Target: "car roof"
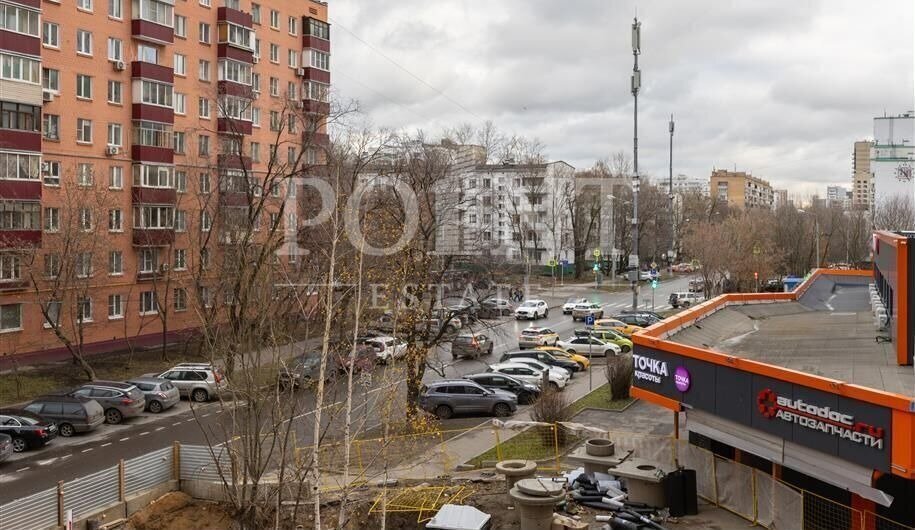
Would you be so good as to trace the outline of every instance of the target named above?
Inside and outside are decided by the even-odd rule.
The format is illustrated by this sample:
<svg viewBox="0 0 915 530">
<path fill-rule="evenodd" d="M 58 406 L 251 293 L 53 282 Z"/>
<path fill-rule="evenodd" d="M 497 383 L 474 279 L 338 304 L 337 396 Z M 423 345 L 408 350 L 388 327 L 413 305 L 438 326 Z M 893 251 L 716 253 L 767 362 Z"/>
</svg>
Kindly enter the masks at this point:
<svg viewBox="0 0 915 530">
<path fill-rule="evenodd" d="M 511 362 L 495 363 L 490 366 L 491 369 L 510 368 L 532 368 L 531 366 L 525 363 L 518 361 L 516 357 Z M 530 360 L 536 360 L 534 359 L 527 359 Z"/>
<path fill-rule="evenodd" d="M 129 383 L 150 383 L 157 384 L 165 382 L 168 382 L 168 380 L 163 378 L 158 377 L 144 376 L 137 377 L 131 378 L 126 381 Z"/>
<path fill-rule="evenodd" d="M 214 369 L 213 364 L 209 363 L 180 363 L 171 368 L 172 370 L 177 369 L 185 369 L 189 368 L 200 369 Z"/>
<path fill-rule="evenodd" d="M 23 409 L 9 408 L 0 409 L 0 415 L 16 416 L 20 416 L 29 417 L 33 419 L 44 420 L 44 418 L 38 414 Z"/>
<path fill-rule="evenodd" d="M 92 386 L 93 387 L 100 387 L 113 388 L 121 390 L 129 390 L 135 386 L 128 382 L 122 382 L 99 380 L 98 380 L 83 384 L 82 387 Z"/>
<path fill-rule="evenodd" d="M 542 327 L 530 326 L 530 327 L 523 329 L 522 332 L 532 332 L 536 333 L 545 332 L 551 332 L 553 331 L 549 329 L 551 328 Z"/>
<path fill-rule="evenodd" d="M 74 402 L 85 403 L 93 400 L 93 399 L 81 396 L 75 396 L 51 394 L 47 394 L 33 399 L 31 403 L 48 402 Z"/>
<path fill-rule="evenodd" d="M 443 380 L 438 380 L 426 384 L 426 386 L 441 386 L 447 384 L 473 383 L 476 384 L 474 381 L 470 381 L 466 379 L 441 379 Z"/>
<path fill-rule="evenodd" d="M 544 300 L 540 299 L 527 299 L 523 301 L 522 304 L 527 302 L 538 303 L 544 302 Z"/>
</svg>

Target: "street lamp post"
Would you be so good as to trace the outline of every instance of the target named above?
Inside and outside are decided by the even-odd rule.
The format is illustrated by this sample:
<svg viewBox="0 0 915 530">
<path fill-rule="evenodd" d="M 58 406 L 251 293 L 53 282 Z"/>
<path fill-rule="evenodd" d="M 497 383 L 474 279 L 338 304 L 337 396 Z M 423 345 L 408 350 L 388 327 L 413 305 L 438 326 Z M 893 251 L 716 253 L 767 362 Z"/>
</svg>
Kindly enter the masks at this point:
<svg viewBox="0 0 915 530">
<path fill-rule="evenodd" d="M 633 250 L 629 258 L 629 267 L 635 267 L 634 271 L 630 270 L 630 280 L 632 291 L 632 310 L 636 311 L 638 307 L 639 266 L 638 199 L 640 180 L 638 166 L 638 95 L 641 83 L 641 73 L 638 66 L 638 57 L 640 53 L 640 22 L 635 17 L 632 27 L 632 48 L 634 61 L 631 79 L 631 92 L 634 98 L 634 104 L 633 125 L 634 129 L 633 146 L 633 201 L 632 238 Z"/>
</svg>

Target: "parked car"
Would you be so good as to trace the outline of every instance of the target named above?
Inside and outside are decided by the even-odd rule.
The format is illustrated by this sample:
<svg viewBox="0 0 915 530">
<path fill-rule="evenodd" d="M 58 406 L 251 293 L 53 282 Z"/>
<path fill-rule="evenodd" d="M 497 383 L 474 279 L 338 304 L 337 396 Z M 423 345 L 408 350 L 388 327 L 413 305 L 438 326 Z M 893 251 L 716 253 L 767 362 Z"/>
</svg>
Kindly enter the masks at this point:
<svg viewBox="0 0 915 530">
<path fill-rule="evenodd" d="M 557 346 L 542 346 L 535 348 L 538 350 L 546 351 L 555 357 L 568 359 L 578 364 L 581 368 L 583 370 L 590 368 L 590 360 L 586 357 L 576 353 L 570 353 Z"/>
<path fill-rule="evenodd" d="M 510 315 L 514 314 L 514 307 L 509 300 L 500 298 L 492 298 L 482 301 L 477 315 L 481 318 L 497 318 L 501 316 Z"/>
<path fill-rule="evenodd" d="M 630 336 L 641 328 L 627 324 L 617 319 L 610 318 L 606 319 L 602 319 L 596 320 L 593 326 L 594 329 L 611 329 L 619 333 L 628 338 Z"/>
<path fill-rule="evenodd" d="M 136 386 L 143 394 L 146 404 L 146 410 L 153 413 L 159 413 L 170 408 L 175 405 L 180 401 L 180 393 L 178 389 L 166 379 L 150 377 L 138 377 L 127 381 L 127 382 Z"/>
<path fill-rule="evenodd" d="M 465 413 L 490 414 L 500 417 L 509 416 L 517 410 L 518 399 L 516 395 L 507 391 L 496 389 L 488 389 L 470 380 L 457 379 L 459 380 L 440 380 L 425 385 L 419 397 L 419 404 L 422 409 L 433 413 L 441 419 L 448 419 L 456 413 Z"/>
<path fill-rule="evenodd" d="M 583 370 L 582 366 L 578 363 L 570 359 L 562 357 L 557 357 L 550 352 L 538 349 L 526 350 L 504 353 L 500 358 L 500 362 L 511 362 L 517 358 L 532 358 L 550 366 L 562 368 L 566 370 L 571 374 L 575 372 Z"/>
<path fill-rule="evenodd" d="M 0 434 L 0 463 L 10 458 L 14 452 L 12 439 L 10 435 Z"/>
<path fill-rule="evenodd" d="M 518 362 L 511 362 L 507 363 L 499 363 L 491 365 L 488 370 L 490 372 L 502 374 L 511 376 L 522 381 L 541 386 L 542 384 L 542 370 L 537 369 L 527 364 Z M 564 388 L 568 379 L 562 377 L 551 371 L 547 373 L 549 384 L 556 390 L 560 390 Z"/>
<path fill-rule="evenodd" d="M 586 303 L 584 304 L 578 304 L 573 308 L 572 315 L 573 321 L 581 320 L 585 320 L 588 316 L 592 316 L 595 320 L 604 317 L 604 310 L 600 304 L 592 303 Z"/>
<path fill-rule="evenodd" d="M 465 333 L 454 338 L 451 343 L 451 352 L 453 360 L 462 357 L 468 357 L 472 359 L 478 358 L 484 355 L 491 355 L 493 351 L 493 342 L 488 335 L 480 333 Z"/>
<path fill-rule="evenodd" d="M 523 330 L 519 336 L 518 342 L 521 349 L 547 345 L 555 345 L 560 336 L 550 328 L 532 326 Z"/>
<path fill-rule="evenodd" d="M 375 352 L 377 360 L 380 364 L 386 364 L 391 361 L 399 359 L 406 355 L 407 349 L 407 343 L 401 339 L 390 336 L 377 336 L 375 337 L 364 337 L 357 340 L 357 343 L 366 346 L 371 347 Z"/>
<path fill-rule="evenodd" d="M 539 360 L 532 356 L 530 357 L 514 357 L 509 362 L 525 364 L 535 369 L 542 371 L 547 370 L 552 374 L 567 381 L 573 376 L 573 371 L 568 369 L 550 365 Z"/>
<path fill-rule="evenodd" d="M 58 432 L 62 437 L 69 437 L 76 433 L 91 432 L 105 421 L 105 410 L 96 400 L 80 396 L 56 395 L 45 395 L 37 398 L 23 408 L 27 411 L 40 416 L 46 420 L 56 423 Z"/>
<path fill-rule="evenodd" d="M 592 336 L 580 336 L 576 335 L 558 343 L 557 346 L 562 348 L 569 352 L 572 352 L 587 356 L 604 356 L 619 355 L 621 352 L 621 348 L 612 342 L 608 342 Z"/>
<path fill-rule="evenodd" d="M 120 424 L 124 418 L 129 418 L 139 416 L 145 408 L 145 399 L 143 393 L 134 385 L 129 383 L 97 380 L 83 385 L 71 391 L 68 395 L 86 397 L 94 400 L 103 407 L 105 414 L 105 422 L 109 424 Z"/>
<path fill-rule="evenodd" d="M 583 304 L 588 303 L 588 299 L 583 297 L 573 297 L 568 299 L 562 307 L 563 314 L 572 314 L 574 307 L 579 304 Z"/>
<path fill-rule="evenodd" d="M 673 292 L 669 298 L 669 304 L 675 308 L 687 308 L 702 302 L 705 298 L 701 293 L 693 292 Z"/>
<path fill-rule="evenodd" d="M 639 280 L 642 281 L 647 281 L 651 279 L 651 272 L 647 270 L 640 270 L 639 273 Z"/>
<path fill-rule="evenodd" d="M 592 336 L 602 340 L 602 341 L 612 343 L 616 345 L 620 348 L 621 353 L 628 353 L 632 350 L 633 344 L 631 340 L 620 333 L 612 329 L 599 329 L 595 328 L 593 329 L 575 330 L 575 336 Z"/>
<path fill-rule="evenodd" d="M 47 444 L 58 435 L 58 427 L 52 422 L 38 415 L 25 410 L 17 409 L 0 409 L 0 433 L 11 437 L 12 449 L 15 453 L 22 452 L 32 448 L 38 448 Z"/>
<path fill-rule="evenodd" d="M 630 325 L 642 328 L 647 327 L 659 321 L 659 320 L 648 315 L 638 314 L 620 314 L 613 317 L 613 318 Z"/>
<path fill-rule="evenodd" d="M 690 279 L 688 286 L 688 291 L 692 293 L 700 293 L 704 291 L 704 281 L 701 279 Z"/>
<path fill-rule="evenodd" d="M 159 374 L 145 374 L 149 376 L 166 379 L 178 388 L 181 396 L 187 397 L 196 402 L 205 402 L 215 398 L 228 387 L 228 383 L 220 369 L 208 363 L 181 363 L 167 371 Z"/>
<path fill-rule="evenodd" d="M 547 304 L 545 301 L 537 299 L 531 299 L 523 302 L 515 309 L 515 316 L 517 320 L 526 319 L 534 320 L 536 319 L 548 317 L 549 309 Z"/>
<path fill-rule="evenodd" d="M 646 315 L 654 319 L 657 321 L 664 320 L 665 317 L 657 313 L 652 311 L 642 310 L 638 310 L 634 311 L 630 309 L 631 310 L 624 310 L 618 313 L 624 315 L 629 314 Z"/>
<path fill-rule="evenodd" d="M 279 383 L 282 388 L 297 388 L 305 386 L 318 379 L 320 367 L 320 352 L 303 354 L 292 358 L 283 363 L 278 375 Z"/>
<path fill-rule="evenodd" d="M 488 372 L 475 374 L 465 375 L 464 378 L 472 381 L 488 389 L 498 389 L 510 392 L 516 395 L 519 404 L 529 404 L 534 402 L 539 396 L 541 392 L 539 386 L 534 384 L 522 381 L 511 376 Z"/>
<path fill-rule="evenodd" d="M 331 343 L 328 360 L 328 366 L 331 370 L 330 377 L 347 372 L 351 367 L 355 373 L 374 370 L 377 360 L 376 350 L 370 346 L 357 344 L 354 351 L 350 343 L 341 342 L 332 344 Z"/>
</svg>

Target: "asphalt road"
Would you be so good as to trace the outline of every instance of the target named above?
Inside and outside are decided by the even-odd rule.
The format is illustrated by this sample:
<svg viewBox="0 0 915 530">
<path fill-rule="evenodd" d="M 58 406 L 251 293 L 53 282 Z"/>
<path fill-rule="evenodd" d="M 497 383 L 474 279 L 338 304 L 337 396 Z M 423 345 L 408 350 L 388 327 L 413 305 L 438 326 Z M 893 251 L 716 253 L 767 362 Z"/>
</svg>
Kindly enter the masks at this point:
<svg viewBox="0 0 915 530">
<path fill-rule="evenodd" d="M 59 437 L 44 448 L 19 454 L 0 464 L 0 504 L 56 486 L 57 482 L 73 479 L 170 445 L 175 441 L 188 444 L 202 444 L 224 440 L 233 407 L 244 407 L 244 402 L 195 405 L 184 401 L 159 415 L 145 414 L 116 426 L 104 425 L 92 433 L 66 438 Z M 354 431 L 360 432 L 373 429 L 384 413 L 397 413 L 403 409 L 404 391 L 402 367 L 394 364 L 374 370 L 370 377 L 361 377 L 355 383 L 353 417 Z M 517 335 L 532 323 L 507 317 L 480 327 L 495 340 L 493 356 L 477 360 L 461 359 L 453 362 L 447 344 L 436 351 L 441 372 L 448 378 L 484 371 L 488 363 L 497 362 L 500 353 L 517 348 Z M 551 296 L 549 288 L 540 294 L 555 305 L 569 296 L 586 296 L 604 305 L 606 314 L 610 316 L 631 307 L 632 291 L 608 293 L 588 289 L 557 286 Z M 311 444 L 313 429 L 314 397 L 309 391 L 297 392 L 297 410 L 302 411 L 292 419 L 299 445 Z M 548 326 L 565 338 L 582 325 L 554 307 L 548 318 L 533 322 L 539 326 Z M 689 279 L 683 277 L 661 283 L 655 294 L 656 310 L 670 309 L 666 303 L 670 292 L 686 290 Z M 340 403 L 346 391 L 338 385 L 326 399 L 322 425 L 328 425 L 342 416 Z M 488 418 L 454 418 L 443 423 L 445 429 L 459 429 L 488 421 Z M 578 374 L 570 384 L 580 391 L 589 383 L 588 374 Z M 595 387 L 603 383 L 603 373 L 599 368 L 592 373 Z M 425 380 L 435 380 L 441 377 L 435 370 L 427 370 Z M 643 287 L 639 302 L 647 301 L 651 289 Z"/>
</svg>

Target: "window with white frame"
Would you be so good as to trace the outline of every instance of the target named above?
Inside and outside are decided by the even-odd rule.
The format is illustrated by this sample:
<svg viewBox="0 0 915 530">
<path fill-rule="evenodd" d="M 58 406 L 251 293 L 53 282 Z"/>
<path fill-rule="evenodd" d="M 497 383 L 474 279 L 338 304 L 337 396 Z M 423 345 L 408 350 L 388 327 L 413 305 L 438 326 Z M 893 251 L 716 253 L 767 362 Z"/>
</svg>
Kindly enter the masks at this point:
<svg viewBox="0 0 915 530">
<path fill-rule="evenodd" d="M 77 0 L 76 3 L 78 9 L 89 11 L 92 11 L 93 7 L 93 0 Z"/>
<path fill-rule="evenodd" d="M 185 132 L 181 131 L 174 131 L 173 134 L 173 149 L 175 154 L 185 154 L 186 150 L 186 136 Z"/>
<path fill-rule="evenodd" d="M 108 123 L 108 145 L 113 146 L 119 147 L 123 145 L 122 136 L 122 125 L 115 123 Z"/>
<path fill-rule="evenodd" d="M 91 231 L 93 226 L 93 220 L 92 213 L 90 209 L 85 207 L 78 210 L 78 224 L 79 228 L 83 231 Z"/>
<path fill-rule="evenodd" d="M 16 331 L 22 329 L 22 321 L 21 308 L 22 304 L 16 303 L 14 304 L 6 304 L 0 305 L 0 332 Z"/>
<path fill-rule="evenodd" d="M 44 161 L 42 164 L 42 176 L 44 184 L 50 186 L 59 186 L 60 182 L 60 177 L 61 165 L 59 161 Z"/>
<path fill-rule="evenodd" d="M 329 40 L 329 25 L 326 23 L 309 17 L 308 23 L 305 29 L 308 35 L 326 40 Z"/>
<path fill-rule="evenodd" d="M 122 61 L 124 57 L 123 52 L 123 40 L 109 37 L 107 41 L 108 59 L 112 61 Z"/>
<path fill-rule="evenodd" d="M 44 89 L 58 94 L 60 89 L 59 84 L 59 80 L 60 74 L 59 70 L 50 68 L 42 68 L 42 85 Z"/>
<path fill-rule="evenodd" d="M 291 49 L 289 49 L 287 55 L 288 66 L 294 68 L 298 67 L 298 51 Z"/>
<path fill-rule="evenodd" d="M 77 29 L 77 53 L 79 54 L 91 56 L 93 53 L 93 36 L 91 32 L 81 29 Z"/>
<path fill-rule="evenodd" d="M 186 94 L 177 92 L 173 92 L 174 104 L 174 110 L 175 114 L 186 115 Z"/>
<path fill-rule="evenodd" d="M 122 251 L 118 250 L 109 251 L 108 270 L 109 275 L 116 276 L 123 274 L 123 255 Z"/>
<path fill-rule="evenodd" d="M 169 27 L 173 27 L 174 7 L 171 3 L 154 0 L 133 0 L 134 16 L 146 21 Z"/>
<path fill-rule="evenodd" d="M 80 186 L 91 186 L 94 181 L 94 168 L 92 163 L 77 163 L 77 184 Z"/>
<path fill-rule="evenodd" d="M 108 80 L 108 85 L 107 102 L 115 104 L 122 104 L 122 84 L 120 81 Z"/>
<path fill-rule="evenodd" d="M 49 140 L 60 140 L 60 116 L 53 114 L 42 114 L 42 128 L 43 138 Z"/>
<path fill-rule="evenodd" d="M 77 118 L 77 142 L 82 143 L 92 143 L 92 120 L 87 119 L 83 118 Z"/>
<path fill-rule="evenodd" d="M 329 86 L 325 84 L 312 81 L 307 81 L 304 86 L 304 98 L 316 101 L 324 102 L 328 102 L 328 96 Z"/>
<path fill-rule="evenodd" d="M 271 110 L 270 113 L 270 131 L 279 131 L 282 125 L 279 111 L 275 111 Z"/>
<path fill-rule="evenodd" d="M 140 80 L 141 88 L 141 99 L 142 103 L 165 107 L 169 108 L 173 108 L 173 85 L 144 79 Z"/>
<path fill-rule="evenodd" d="M 211 39 L 210 31 L 211 27 L 209 23 L 200 22 L 198 26 L 199 41 L 200 43 L 209 44 Z"/>
<path fill-rule="evenodd" d="M 173 66 L 174 74 L 184 76 L 187 74 L 187 56 L 179 53 L 175 53 L 173 59 Z"/>
<path fill-rule="evenodd" d="M 0 229 L 5 230 L 41 230 L 40 220 L 41 206 L 38 202 L 24 201 L 4 200 L 0 202 Z"/>
<path fill-rule="evenodd" d="M 56 23 L 45 21 L 42 24 L 42 44 L 49 47 L 56 48 L 60 48 L 60 32 L 59 25 Z M 0 11 L 2 11 L 4 7 L 10 7 L 7 5 L 0 5 Z M 0 25 L 2 25 L 1 21 Z M 37 19 L 37 12 L 36 17 Z"/>
<path fill-rule="evenodd" d="M 0 281 L 15 281 L 21 278 L 20 256 L 9 253 L 0 253 Z"/>
<path fill-rule="evenodd" d="M 92 99 L 92 77 L 84 74 L 77 74 L 76 79 L 76 97 L 80 99 Z"/>
<path fill-rule="evenodd" d="M 248 86 L 252 85 L 252 65 L 229 59 L 221 59 L 219 63 L 219 80 L 230 81 Z"/>
<path fill-rule="evenodd" d="M 123 19 L 123 5 L 122 0 L 108 0 L 108 16 L 117 19 Z"/>
<path fill-rule="evenodd" d="M 291 146 L 287 147 L 287 163 L 290 164 L 295 164 L 296 160 L 296 149 L 294 146 Z"/>
<path fill-rule="evenodd" d="M 154 248 L 142 248 L 138 257 L 138 272 L 143 273 L 150 273 L 157 272 L 159 263 L 158 256 L 158 249 Z"/>
<path fill-rule="evenodd" d="M 175 213 L 174 230 L 177 232 L 185 232 L 187 229 L 187 212 L 183 210 L 176 210 Z"/>
<path fill-rule="evenodd" d="M 109 166 L 109 189 L 123 189 L 123 166 Z"/>
<path fill-rule="evenodd" d="M 133 185 L 144 187 L 173 189 L 174 185 L 174 166 L 160 166 L 148 164 L 133 164 Z"/>
<path fill-rule="evenodd" d="M 329 70 L 329 54 L 315 49 L 311 49 L 311 55 L 310 64 L 312 67 L 327 71 Z"/>
<path fill-rule="evenodd" d="M 205 210 L 201 212 L 201 220 L 200 225 L 202 231 L 210 231 L 212 227 L 212 220 L 210 215 L 208 211 Z"/>
<path fill-rule="evenodd" d="M 270 77 L 269 82 L 269 89 L 270 95 L 275 97 L 279 96 L 279 79 L 275 77 Z"/>
<path fill-rule="evenodd" d="M 269 60 L 273 63 L 279 64 L 279 45 L 272 43 L 270 43 L 269 50 Z"/>
<path fill-rule="evenodd" d="M 252 162 L 256 163 L 260 163 L 260 142 L 251 142 L 249 150 Z"/>
<path fill-rule="evenodd" d="M 290 133 L 294 133 L 296 132 L 297 124 L 296 116 L 294 114 L 290 114 L 288 117 L 287 121 L 288 131 Z"/>
<path fill-rule="evenodd" d="M 199 97 L 198 102 L 198 113 L 200 118 L 204 118 L 206 119 L 210 118 L 210 101 L 205 97 Z"/>
<path fill-rule="evenodd" d="M 40 177 L 41 163 L 41 155 L 32 155 L 0 152 L 0 179 L 5 180 L 11 179 L 20 180 L 36 180 Z"/>
<path fill-rule="evenodd" d="M 145 291 L 141 292 L 140 301 L 140 315 L 153 315 L 158 313 L 158 305 L 156 293 L 155 291 Z"/>
<path fill-rule="evenodd" d="M 186 270 L 187 266 L 187 249 L 174 249 L 174 270 Z"/>
<path fill-rule="evenodd" d="M 89 277 L 93 272 L 92 254 L 89 252 L 81 252 L 76 255 L 75 260 L 75 267 L 77 276 L 81 278 Z"/>
<path fill-rule="evenodd" d="M 0 29 L 35 37 L 39 37 L 39 13 L 37 10 L 29 9 L 24 6 L 20 6 L 12 4 L 0 4 Z"/>
<path fill-rule="evenodd" d="M 58 326 L 60 323 L 60 317 L 62 302 L 58 300 L 50 300 L 45 306 L 45 321 L 42 325 L 46 328 L 52 328 Z"/>
<path fill-rule="evenodd" d="M 78 322 L 90 322 L 93 320 L 92 315 L 92 301 L 91 297 L 78 297 L 76 303 L 76 318 Z"/>
<path fill-rule="evenodd" d="M 261 91 L 261 82 L 260 84 L 261 79 L 260 74 L 252 71 L 251 77 L 251 81 L 252 91 L 258 93 Z"/>
<path fill-rule="evenodd" d="M 44 266 L 44 275 L 48 278 L 55 278 L 59 275 L 61 268 L 60 254 L 53 252 L 45 255 L 43 260 Z"/>
<path fill-rule="evenodd" d="M 206 135 L 198 135 L 198 155 L 203 156 L 208 156 L 210 152 L 210 137 Z"/>
<path fill-rule="evenodd" d="M 212 292 L 210 288 L 205 286 L 200 286 L 198 290 L 200 300 L 202 305 L 207 308 L 211 307 L 213 303 L 213 299 Z"/>
<path fill-rule="evenodd" d="M 297 35 L 298 26 L 297 23 L 297 18 L 291 15 L 288 19 L 288 33 L 292 35 Z"/>
<path fill-rule="evenodd" d="M 185 38 L 187 37 L 187 17 L 180 15 L 174 15 L 174 33 L 176 37 Z"/>
<path fill-rule="evenodd" d="M 175 188 L 177 192 L 182 193 L 187 192 L 187 175 L 186 171 L 182 170 L 175 170 Z"/>
<path fill-rule="evenodd" d="M 108 296 L 108 319 L 113 320 L 122 319 L 124 315 L 124 305 L 123 296 L 120 294 L 112 294 Z"/>
<path fill-rule="evenodd" d="M 0 78 L 7 80 L 18 81 L 38 85 L 42 83 L 40 61 L 20 56 L 0 53 Z"/>
<path fill-rule="evenodd" d="M 139 61 L 154 64 L 158 64 L 158 48 L 154 46 L 141 43 L 137 45 L 137 58 Z"/>
<path fill-rule="evenodd" d="M 287 98 L 293 100 L 297 99 L 296 96 L 297 91 L 296 87 L 297 85 L 295 81 L 289 81 L 287 84 L 287 90 L 286 94 Z"/>
<path fill-rule="evenodd" d="M 261 24 L 261 6 L 256 3 L 251 3 L 251 10 L 252 22 L 255 24 Z"/>
<path fill-rule="evenodd" d="M 201 194 L 206 194 L 210 193 L 211 189 L 210 174 L 203 172 L 205 173 L 200 173 L 199 178 L 199 190 Z"/>
<path fill-rule="evenodd" d="M 173 227 L 174 208 L 170 206 L 162 206 L 144 205 L 133 207 L 133 228 L 138 229 L 168 229 Z"/>
<path fill-rule="evenodd" d="M 278 11 L 271 9 L 270 14 L 270 27 L 273 29 L 279 29 L 279 23 L 280 15 Z"/>
<path fill-rule="evenodd" d="M 261 114 L 260 112 L 260 108 L 256 107 L 252 107 L 251 112 L 251 119 L 253 127 L 260 127 L 260 118 Z"/>
<path fill-rule="evenodd" d="M 187 293 L 185 288 L 181 287 L 173 289 L 173 299 L 174 303 L 173 307 L 175 312 L 181 311 L 185 311 L 187 308 Z"/>
<path fill-rule="evenodd" d="M 44 230 L 47 232 L 57 232 L 60 228 L 60 208 L 56 207 L 44 207 Z"/>
<path fill-rule="evenodd" d="M 227 22 L 221 22 L 218 27 L 218 37 L 220 43 L 226 43 L 252 51 L 254 50 L 253 31 L 248 28 Z"/>
<path fill-rule="evenodd" d="M 108 219 L 108 230 L 114 232 L 123 232 L 123 211 L 120 209 L 110 209 Z"/>
<path fill-rule="evenodd" d="M 250 99 L 233 96 L 224 95 L 220 97 L 221 102 L 218 106 L 220 118 L 229 118 L 246 121 L 252 121 L 252 108 Z"/>
</svg>

